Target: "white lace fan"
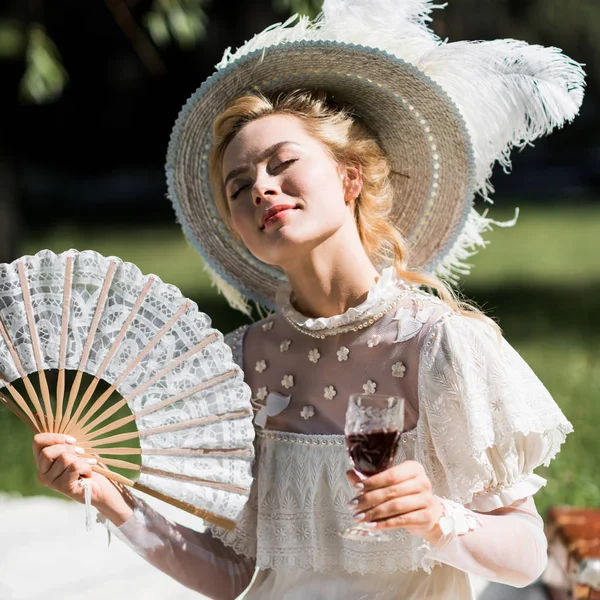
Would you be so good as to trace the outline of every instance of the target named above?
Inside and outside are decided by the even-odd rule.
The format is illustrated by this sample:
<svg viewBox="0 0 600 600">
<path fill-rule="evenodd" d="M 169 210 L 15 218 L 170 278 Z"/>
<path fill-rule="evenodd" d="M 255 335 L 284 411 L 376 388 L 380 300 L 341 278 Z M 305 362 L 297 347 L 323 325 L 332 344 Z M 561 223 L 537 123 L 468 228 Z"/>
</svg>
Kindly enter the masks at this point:
<svg viewBox="0 0 600 600">
<path fill-rule="evenodd" d="M 11 396 L 0 394 L 0 401 L 35 432 L 59 432 L 72 435 L 86 452 L 85 456 L 99 459 L 94 470 L 113 480 L 149 494 L 225 528 L 232 529 L 249 495 L 254 433 L 252 422 L 251 393 L 221 334 L 211 327 L 210 319 L 175 287 L 164 283 L 155 275 L 144 276 L 135 265 L 91 251 L 69 251 L 58 255 L 46 250 L 0 266 L 0 388 L 5 388 Z M 113 471 L 110 467 L 133 471 L 133 480 Z M 56 372 L 56 390 L 50 382 L 49 370 Z M 92 377 L 87 389 L 82 384 Z"/>
</svg>

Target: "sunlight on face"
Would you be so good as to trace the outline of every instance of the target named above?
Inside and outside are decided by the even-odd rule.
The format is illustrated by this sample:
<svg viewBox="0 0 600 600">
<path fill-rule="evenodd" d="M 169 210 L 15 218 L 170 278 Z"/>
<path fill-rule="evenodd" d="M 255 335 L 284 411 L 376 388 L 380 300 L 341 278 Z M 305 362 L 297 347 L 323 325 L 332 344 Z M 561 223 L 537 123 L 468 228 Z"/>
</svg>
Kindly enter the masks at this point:
<svg viewBox="0 0 600 600">
<path fill-rule="evenodd" d="M 300 119 L 291 115 L 270 115 L 248 123 L 234 138 L 225 151 L 222 173 L 233 226 L 251 253 L 266 263 L 282 266 L 308 252 L 345 225 L 354 224 L 352 210 L 346 205 L 340 167 L 325 146 L 305 130 Z"/>
</svg>

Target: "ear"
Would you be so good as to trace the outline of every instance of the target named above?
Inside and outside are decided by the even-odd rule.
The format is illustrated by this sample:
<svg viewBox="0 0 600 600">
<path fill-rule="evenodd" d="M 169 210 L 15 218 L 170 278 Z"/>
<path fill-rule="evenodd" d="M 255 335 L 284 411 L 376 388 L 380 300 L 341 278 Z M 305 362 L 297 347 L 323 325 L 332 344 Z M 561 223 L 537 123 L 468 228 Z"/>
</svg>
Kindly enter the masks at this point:
<svg viewBox="0 0 600 600">
<path fill-rule="evenodd" d="M 340 175 L 344 189 L 344 197 L 346 204 L 352 204 L 358 197 L 362 190 L 363 183 L 361 169 L 359 165 L 341 165 L 341 171 Z"/>
</svg>

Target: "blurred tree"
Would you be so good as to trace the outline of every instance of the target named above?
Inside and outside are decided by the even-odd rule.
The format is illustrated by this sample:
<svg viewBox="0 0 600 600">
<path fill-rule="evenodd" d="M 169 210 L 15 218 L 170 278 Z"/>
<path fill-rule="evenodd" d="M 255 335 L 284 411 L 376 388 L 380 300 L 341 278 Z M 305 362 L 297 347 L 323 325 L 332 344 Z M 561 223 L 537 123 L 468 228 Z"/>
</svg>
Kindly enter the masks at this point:
<svg viewBox="0 0 600 600">
<path fill-rule="evenodd" d="M 134 11 L 140 0 L 105 0 L 105 4 L 142 62 L 154 76 L 165 75 L 166 67 L 151 41 L 160 48 L 175 42 L 182 50 L 190 50 L 204 38 L 209 23 L 205 8 L 211 0 L 154 0 L 149 8 Z M 68 75 L 57 47 L 47 34 L 43 24 L 28 20 L 24 20 L 0 20 L 0 58 L 19 58 L 24 57 L 27 67 L 19 85 L 20 97 L 23 102 L 40 103 L 55 101 L 59 98 L 68 80 Z M 323 0 L 272 0 L 274 8 L 281 12 L 307 14 L 314 18 L 320 10 Z M 149 34 L 149 39 L 139 23 L 143 23 Z"/>
</svg>

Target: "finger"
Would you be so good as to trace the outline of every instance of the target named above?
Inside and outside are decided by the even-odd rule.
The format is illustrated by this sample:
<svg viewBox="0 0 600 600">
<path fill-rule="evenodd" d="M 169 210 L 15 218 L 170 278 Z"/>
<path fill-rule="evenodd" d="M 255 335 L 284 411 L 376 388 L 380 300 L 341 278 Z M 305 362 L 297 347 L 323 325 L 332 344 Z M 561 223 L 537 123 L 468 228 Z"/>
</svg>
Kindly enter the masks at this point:
<svg viewBox="0 0 600 600">
<path fill-rule="evenodd" d="M 73 437 L 68 435 L 52 433 L 38 433 L 33 438 L 33 450 L 36 461 L 40 453 L 45 447 L 57 444 L 75 444 L 77 440 Z"/>
<path fill-rule="evenodd" d="M 399 515 L 383 520 L 379 521 L 372 524 L 373 529 L 379 530 L 386 529 L 393 529 L 404 528 L 411 532 L 411 530 L 415 530 L 419 531 L 430 526 L 431 522 L 431 517 L 429 509 L 426 508 Z"/>
<path fill-rule="evenodd" d="M 385 470 L 364 480 L 363 483 L 365 491 L 387 487 L 418 476 L 425 473 L 421 464 L 415 461 L 405 461 L 400 464 Z"/>
<path fill-rule="evenodd" d="M 79 460 L 78 457 L 72 454 L 62 453 L 55 461 L 52 466 L 43 478 L 49 486 L 56 487 L 56 482 L 67 470 L 75 470 L 78 478 L 80 473 L 75 466 L 81 462 L 86 462 L 88 465 L 95 464 L 95 459 L 89 459 Z"/>
<path fill-rule="evenodd" d="M 83 460 L 76 460 L 71 466 L 72 468 L 67 469 L 55 480 L 54 484 L 57 489 L 68 491 L 78 491 L 83 488 L 78 488 L 80 479 L 87 478 L 91 478 L 92 474 L 91 466 Z"/>
<path fill-rule="evenodd" d="M 421 510 L 427 506 L 427 497 L 425 494 L 417 493 L 388 501 L 363 511 L 359 511 L 355 515 L 355 519 L 367 522 L 385 520 L 415 511 Z"/>
<path fill-rule="evenodd" d="M 355 470 L 351 469 L 346 472 L 346 473 L 351 485 L 355 486 L 365 480 L 365 477 L 362 476 L 358 474 Z"/>
<path fill-rule="evenodd" d="M 49 471 L 53 464 L 61 454 L 69 454 L 74 456 L 85 452 L 83 449 L 76 446 L 61 444 L 53 444 L 55 445 L 46 446 L 41 450 L 37 458 L 37 463 L 38 471 L 43 475 Z"/>
<path fill-rule="evenodd" d="M 350 501 L 349 507 L 357 511 L 361 511 L 371 507 L 379 505 L 394 499 L 425 491 L 419 478 L 416 477 L 397 484 L 392 485 L 388 487 L 376 489 L 369 492 L 362 492 Z"/>
</svg>

